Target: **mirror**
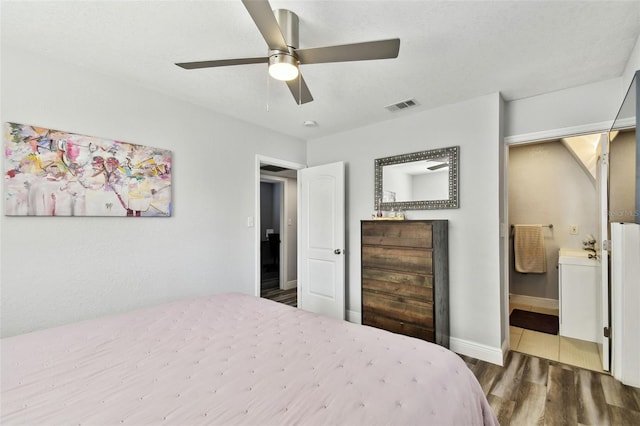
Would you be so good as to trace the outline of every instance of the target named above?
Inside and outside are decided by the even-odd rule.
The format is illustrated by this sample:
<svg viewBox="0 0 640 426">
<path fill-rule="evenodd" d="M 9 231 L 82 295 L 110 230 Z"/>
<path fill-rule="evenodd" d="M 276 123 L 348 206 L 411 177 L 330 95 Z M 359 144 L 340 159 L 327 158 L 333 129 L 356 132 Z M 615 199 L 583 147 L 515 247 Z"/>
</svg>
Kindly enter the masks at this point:
<svg viewBox="0 0 640 426">
<path fill-rule="evenodd" d="M 640 224 L 640 135 L 637 131 L 637 125 L 640 115 L 639 103 L 640 99 L 640 71 L 636 71 L 626 95 L 612 126 L 609 133 L 610 145 L 610 150 L 622 146 L 628 146 L 631 142 L 631 148 L 626 151 L 628 155 L 616 157 L 614 151 L 610 152 L 609 170 L 611 174 L 609 178 L 610 185 L 609 202 L 614 206 L 609 208 L 610 221 L 621 222 L 634 222 Z M 623 174 L 625 170 L 630 172 Z"/>
<path fill-rule="evenodd" d="M 375 160 L 375 210 L 417 210 L 458 208 L 458 193 L 459 147 L 455 146 L 387 157 Z"/>
</svg>

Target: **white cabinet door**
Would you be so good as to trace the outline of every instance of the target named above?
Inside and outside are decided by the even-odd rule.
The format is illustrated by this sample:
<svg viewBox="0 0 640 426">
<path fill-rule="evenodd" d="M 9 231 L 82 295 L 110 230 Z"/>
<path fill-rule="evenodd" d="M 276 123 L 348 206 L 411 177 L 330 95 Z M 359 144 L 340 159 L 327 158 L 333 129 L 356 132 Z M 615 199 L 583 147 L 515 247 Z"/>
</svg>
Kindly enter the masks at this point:
<svg viewBox="0 0 640 426">
<path fill-rule="evenodd" d="M 597 268 L 597 262 L 589 259 L 576 258 L 574 263 L 571 259 L 565 262 L 561 261 L 559 265 L 560 299 L 560 335 L 586 341 L 599 342 L 601 330 L 597 302 L 600 297 L 600 292 Z"/>
</svg>

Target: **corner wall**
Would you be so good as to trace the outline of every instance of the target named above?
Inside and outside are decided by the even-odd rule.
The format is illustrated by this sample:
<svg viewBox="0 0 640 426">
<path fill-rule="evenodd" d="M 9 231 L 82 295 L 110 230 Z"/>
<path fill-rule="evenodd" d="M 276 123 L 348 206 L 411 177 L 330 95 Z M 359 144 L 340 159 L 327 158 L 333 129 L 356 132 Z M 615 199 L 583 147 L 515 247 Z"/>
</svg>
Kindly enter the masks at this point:
<svg viewBox="0 0 640 426">
<path fill-rule="evenodd" d="M 34 125 L 173 150 L 173 218 L 6 217 L 0 200 L 1 327 L 2 337 L 175 300 L 229 291 L 253 294 L 256 280 L 254 271 L 255 229 L 247 227 L 247 217 L 255 215 L 255 159 L 258 154 L 299 163 L 306 163 L 306 147 L 303 141 L 244 123 L 124 82 L 71 65 L 2 48 L 0 120 Z"/>
<path fill-rule="evenodd" d="M 502 362 L 500 313 L 499 198 L 501 99 L 497 93 L 445 107 L 419 112 L 340 134 L 312 140 L 307 142 L 308 162 L 310 166 L 339 161 L 346 162 L 347 292 L 347 307 L 350 318 L 358 318 L 361 312 L 360 221 L 370 217 L 374 203 L 374 159 L 388 156 L 456 145 L 460 145 L 460 209 L 407 211 L 408 219 L 449 219 L 451 349 L 455 351 L 500 364 Z"/>
</svg>

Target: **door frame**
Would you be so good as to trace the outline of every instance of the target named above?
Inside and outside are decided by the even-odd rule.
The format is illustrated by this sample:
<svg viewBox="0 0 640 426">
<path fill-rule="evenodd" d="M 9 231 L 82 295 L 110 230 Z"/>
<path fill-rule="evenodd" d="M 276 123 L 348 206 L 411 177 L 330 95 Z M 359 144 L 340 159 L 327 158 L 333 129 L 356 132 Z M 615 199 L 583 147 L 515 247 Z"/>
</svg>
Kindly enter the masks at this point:
<svg viewBox="0 0 640 426">
<path fill-rule="evenodd" d="M 610 177 L 609 170 L 610 132 L 603 132 L 599 138 L 597 164 L 596 162 L 598 180 L 596 178 L 596 194 L 597 198 L 596 205 L 599 217 L 598 222 L 599 227 L 597 237 L 600 241 L 599 248 L 600 265 L 597 269 L 599 273 L 599 293 L 601 297 L 598 306 L 600 306 L 599 325 L 604 329 L 611 330 L 611 318 L 610 311 L 612 306 L 611 295 L 611 276 L 610 272 L 611 252 L 610 247 L 605 247 L 604 240 L 611 241 L 611 234 L 609 216 L 609 198 Z M 608 338 L 603 331 L 602 344 L 598 346 L 600 353 L 603 371 L 611 371 L 611 347 L 612 337 L 610 331 Z M 607 303 L 602 303 L 606 299 Z"/>
<path fill-rule="evenodd" d="M 506 257 L 501 273 L 501 280 L 503 292 L 501 295 L 503 302 L 503 312 L 501 313 L 502 323 L 501 325 L 502 331 L 501 335 L 506 337 L 502 344 L 504 360 L 510 351 L 509 306 L 509 299 L 510 259 L 509 246 L 510 242 L 509 237 L 509 224 L 505 223 L 509 220 L 508 172 L 509 162 L 509 147 L 525 144 L 588 134 L 605 133 L 610 132 L 611 122 L 601 122 L 571 127 L 561 128 L 510 136 L 505 137 L 503 141 L 503 160 L 501 165 L 504 178 L 502 190 L 503 204 L 503 217 L 505 222 L 499 225 L 504 253 Z"/>
<path fill-rule="evenodd" d="M 308 167 L 304 164 L 298 163 L 257 154 L 255 158 L 255 179 L 254 202 L 255 207 L 253 220 L 249 218 L 247 227 L 254 226 L 254 274 L 255 278 L 254 287 L 254 295 L 260 298 L 261 290 L 261 255 L 260 251 L 261 247 L 260 204 L 260 183 L 262 179 L 260 165 L 272 165 L 294 170 L 298 170 Z M 287 252 L 284 246 L 286 243 L 280 245 L 280 280 L 285 279 L 286 271 L 285 267 L 287 262 L 284 256 Z M 285 214 L 284 209 L 281 212 L 281 241 L 285 242 L 286 227 L 286 223 L 283 224 Z M 281 202 L 285 204 L 286 194 L 286 185 L 283 185 L 283 194 Z M 278 178 L 276 175 L 272 177 Z"/>
</svg>

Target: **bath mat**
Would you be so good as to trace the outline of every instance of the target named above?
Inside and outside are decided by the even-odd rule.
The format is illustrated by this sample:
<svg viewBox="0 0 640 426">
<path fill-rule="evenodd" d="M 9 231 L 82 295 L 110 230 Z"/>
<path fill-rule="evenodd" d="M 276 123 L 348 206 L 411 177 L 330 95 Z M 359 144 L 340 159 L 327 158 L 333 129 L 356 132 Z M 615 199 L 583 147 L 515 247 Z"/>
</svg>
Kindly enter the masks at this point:
<svg viewBox="0 0 640 426">
<path fill-rule="evenodd" d="M 559 330 L 559 321 L 558 316 L 522 310 L 518 309 L 514 309 L 510 316 L 510 326 L 518 327 L 549 334 L 557 335 Z"/>
</svg>

